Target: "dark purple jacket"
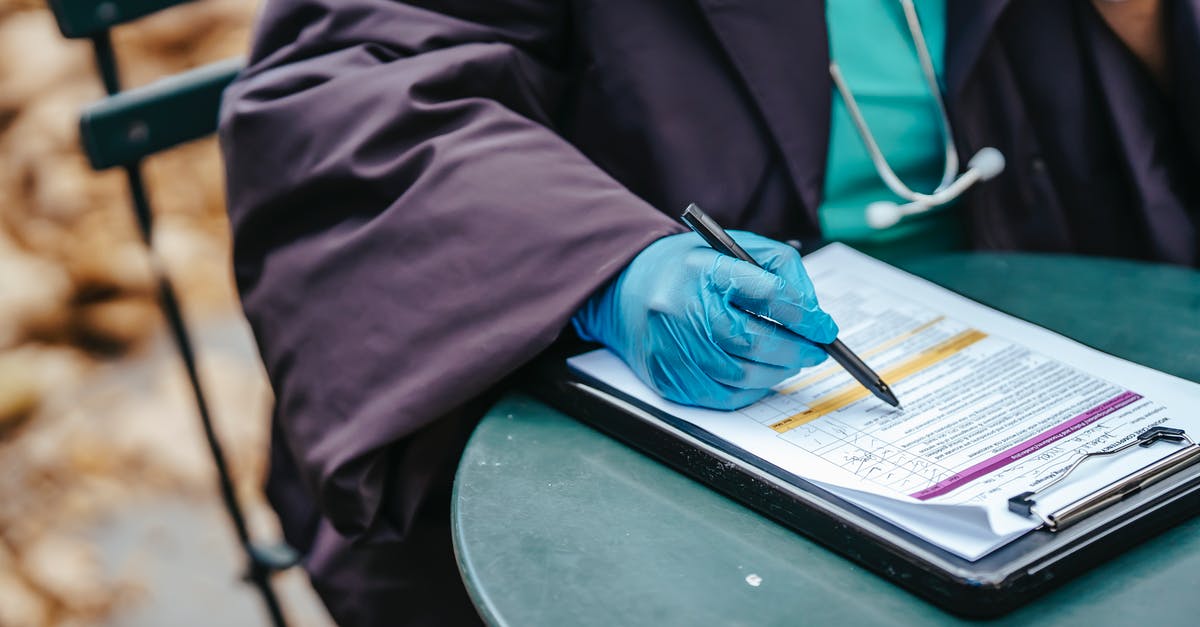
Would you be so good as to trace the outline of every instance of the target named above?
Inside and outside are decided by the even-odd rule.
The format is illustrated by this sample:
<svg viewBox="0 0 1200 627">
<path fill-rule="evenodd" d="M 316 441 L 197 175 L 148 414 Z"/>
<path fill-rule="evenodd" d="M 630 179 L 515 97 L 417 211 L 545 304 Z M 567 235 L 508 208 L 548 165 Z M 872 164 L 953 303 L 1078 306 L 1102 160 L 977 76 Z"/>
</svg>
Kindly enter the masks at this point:
<svg viewBox="0 0 1200 627">
<path fill-rule="evenodd" d="M 370 558 L 420 544 L 422 519 L 444 531 L 447 480 L 485 393 L 553 342 L 582 302 L 652 240 L 681 229 L 672 219 L 688 202 L 699 202 L 722 223 L 779 238 L 819 235 L 815 212 L 821 197 L 832 98 L 822 0 L 269 0 L 261 17 L 248 69 L 226 93 L 220 134 L 227 164 L 237 283 L 277 397 L 271 492 L 290 540 L 308 553 L 313 580 L 342 620 L 365 623 L 404 585 L 400 558 Z M 1200 148 L 1200 0 L 1168 0 L 1171 91 L 1166 96 L 1084 0 L 948 0 L 946 75 L 948 107 L 963 158 L 990 144 L 1008 156 L 1003 175 L 972 190 L 963 204 L 977 248 L 1082 252 L 1197 264 Z"/>
</svg>

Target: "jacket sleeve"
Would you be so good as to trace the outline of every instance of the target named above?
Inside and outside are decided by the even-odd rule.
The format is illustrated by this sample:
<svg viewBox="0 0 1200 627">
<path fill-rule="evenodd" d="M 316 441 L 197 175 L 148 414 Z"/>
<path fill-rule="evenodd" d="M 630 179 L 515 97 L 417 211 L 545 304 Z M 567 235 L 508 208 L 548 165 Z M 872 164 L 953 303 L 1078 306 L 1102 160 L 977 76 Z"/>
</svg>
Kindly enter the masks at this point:
<svg viewBox="0 0 1200 627">
<path fill-rule="evenodd" d="M 550 344 L 583 301 L 651 241 L 682 229 L 603 172 L 553 131 L 553 119 L 567 69 L 567 3 L 550 0 L 506 0 L 406 3 L 383 0 L 269 0 L 260 19 L 249 66 L 225 94 L 219 134 L 226 161 L 236 281 L 276 395 L 276 412 L 285 441 L 322 513 L 346 536 L 372 535 L 382 526 L 385 478 L 411 435 L 489 388 Z"/>
</svg>

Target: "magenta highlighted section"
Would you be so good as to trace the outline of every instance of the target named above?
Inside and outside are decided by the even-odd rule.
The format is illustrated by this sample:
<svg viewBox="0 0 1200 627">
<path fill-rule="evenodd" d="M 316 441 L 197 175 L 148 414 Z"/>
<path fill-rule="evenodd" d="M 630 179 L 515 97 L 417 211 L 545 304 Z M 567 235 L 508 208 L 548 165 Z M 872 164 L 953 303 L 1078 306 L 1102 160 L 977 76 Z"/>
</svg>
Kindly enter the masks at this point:
<svg viewBox="0 0 1200 627">
<path fill-rule="evenodd" d="M 910 496 L 919 500 L 928 500 L 948 493 L 980 477 L 1012 463 L 1060 440 L 1141 399 L 1142 396 L 1131 391 L 1127 391 L 1061 424 L 986 460 L 968 468 Z"/>
</svg>

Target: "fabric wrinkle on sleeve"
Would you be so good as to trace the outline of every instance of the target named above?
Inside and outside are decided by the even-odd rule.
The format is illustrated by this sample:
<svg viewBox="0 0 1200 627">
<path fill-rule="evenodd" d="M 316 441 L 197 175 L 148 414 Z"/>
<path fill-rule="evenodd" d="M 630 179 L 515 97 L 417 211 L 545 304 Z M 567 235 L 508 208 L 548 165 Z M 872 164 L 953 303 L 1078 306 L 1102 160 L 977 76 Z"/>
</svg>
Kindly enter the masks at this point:
<svg viewBox="0 0 1200 627">
<path fill-rule="evenodd" d="M 281 0 L 267 3 L 249 68 L 226 93 L 219 132 L 226 159 L 236 280 L 276 394 L 282 434 L 322 512 L 343 535 L 369 535 L 379 524 L 385 481 L 397 443 L 489 388 L 550 344 L 580 304 L 652 240 L 683 229 L 608 176 L 552 130 L 552 115 L 562 80 L 543 55 L 557 45 L 565 19 L 561 2 L 537 2 L 447 3 L 459 12 L 456 18 L 403 3 L 374 0 Z M 472 21 L 461 14 L 473 9 L 487 17 L 520 15 L 522 20 Z"/>
</svg>

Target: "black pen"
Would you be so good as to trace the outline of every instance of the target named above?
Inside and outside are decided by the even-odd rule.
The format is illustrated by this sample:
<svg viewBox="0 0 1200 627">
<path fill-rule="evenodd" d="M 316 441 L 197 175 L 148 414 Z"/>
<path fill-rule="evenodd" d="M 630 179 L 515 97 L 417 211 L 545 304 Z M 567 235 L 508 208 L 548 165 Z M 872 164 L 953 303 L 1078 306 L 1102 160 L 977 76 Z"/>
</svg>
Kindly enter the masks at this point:
<svg viewBox="0 0 1200 627">
<path fill-rule="evenodd" d="M 816 343 L 823 349 L 858 381 L 877 397 L 892 406 L 899 408 L 900 403 L 885 381 L 837 338 L 833 342 L 826 344 Z M 693 203 L 688 206 L 681 217 L 682 221 L 704 239 L 712 248 L 721 253 L 761 267 L 742 247 L 709 216 Z M 775 324 L 780 323 L 757 314 L 752 314 Z"/>
</svg>

